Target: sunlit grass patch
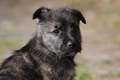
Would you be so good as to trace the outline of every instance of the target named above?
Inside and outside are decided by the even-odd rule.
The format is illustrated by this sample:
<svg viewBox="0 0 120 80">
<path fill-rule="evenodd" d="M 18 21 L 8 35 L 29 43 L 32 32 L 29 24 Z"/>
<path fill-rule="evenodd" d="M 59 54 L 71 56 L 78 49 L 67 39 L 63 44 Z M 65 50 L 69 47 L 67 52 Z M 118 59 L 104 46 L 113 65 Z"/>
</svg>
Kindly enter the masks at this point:
<svg viewBox="0 0 120 80">
<path fill-rule="evenodd" d="M 4 39 L 0 41 L 0 45 L 5 46 L 9 46 L 14 45 L 20 42 L 22 40 L 18 39 Z"/>
<path fill-rule="evenodd" d="M 117 19 L 114 23 L 114 26 L 117 27 L 119 27 L 120 29 L 120 18 L 118 21 Z"/>
<path fill-rule="evenodd" d="M 5 41 L 1 41 L 0 44 L 1 45 L 6 46 L 10 46 L 14 45 L 18 42 L 20 41 L 18 40 L 3 40 Z"/>
<path fill-rule="evenodd" d="M 76 69 L 76 75 L 75 80 L 97 80 L 97 78 L 95 78 L 94 74 L 91 70 L 83 69 L 85 68 L 78 69 L 78 66 Z"/>
<path fill-rule="evenodd" d="M 7 51 L 11 50 L 12 51 L 18 49 L 25 44 L 26 40 L 18 39 L 6 39 L 8 40 L 5 39 L 3 40 L 1 40 L 0 43 L 0 54 L 2 54 Z"/>
</svg>

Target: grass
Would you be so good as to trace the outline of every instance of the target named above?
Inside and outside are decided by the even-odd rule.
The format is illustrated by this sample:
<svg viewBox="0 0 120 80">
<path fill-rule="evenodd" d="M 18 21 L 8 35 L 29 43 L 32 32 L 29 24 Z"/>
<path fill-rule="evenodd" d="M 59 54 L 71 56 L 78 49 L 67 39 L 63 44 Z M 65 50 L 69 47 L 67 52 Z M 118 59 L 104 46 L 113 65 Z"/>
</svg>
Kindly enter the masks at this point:
<svg viewBox="0 0 120 80">
<path fill-rule="evenodd" d="M 19 40 L 3 40 L 5 41 L 1 41 L 0 44 L 0 45 L 9 46 L 15 45 Z"/>
<path fill-rule="evenodd" d="M 105 60 L 103 61 L 98 62 L 94 65 L 101 67 L 99 68 L 106 68 L 113 65 L 111 61 L 107 60 Z"/>
<path fill-rule="evenodd" d="M 22 39 L 24 40 L 18 39 L 4 39 L 0 41 L 0 55 L 5 55 L 3 54 L 7 52 L 10 51 L 8 52 L 13 52 L 13 51 L 18 49 L 25 44 L 26 40 Z M 1 56 L 0 57 L 1 59 Z"/>
<path fill-rule="evenodd" d="M 102 79 L 107 78 L 120 78 L 120 72 L 116 73 L 110 72 L 109 73 L 102 75 L 101 76 Z"/>
<path fill-rule="evenodd" d="M 77 76 L 76 74 L 75 80 L 106 80 L 108 78 L 115 79 L 116 78 L 120 78 L 120 72 L 110 72 L 102 74 L 96 73 L 89 69 L 81 68 L 79 69 L 77 66 L 76 70 Z"/>
<path fill-rule="evenodd" d="M 90 72 L 82 70 L 81 71 L 81 72 L 77 74 L 79 76 L 75 79 L 78 80 L 93 80 L 90 74 Z"/>
<path fill-rule="evenodd" d="M 20 45 L 21 44 L 17 43 L 21 41 L 17 39 L 14 39 L 10 40 L 12 39 L 8 40 L 10 39 L 6 40 L 7 39 L 0 41 L 0 46 L 1 44 L 0 48 L 2 48 L 0 51 L 1 52 L 3 50 L 5 50 L 5 48 L 8 48 L 12 50 L 13 49 L 14 49 Z"/>
<path fill-rule="evenodd" d="M 76 67 L 76 71 L 77 75 L 76 74 L 75 80 L 94 80 L 94 73 L 90 70 L 84 68 L 80 68 Z M 97 80 L 97 79 L 96 78 L 96 80 Z"/>
</svg>

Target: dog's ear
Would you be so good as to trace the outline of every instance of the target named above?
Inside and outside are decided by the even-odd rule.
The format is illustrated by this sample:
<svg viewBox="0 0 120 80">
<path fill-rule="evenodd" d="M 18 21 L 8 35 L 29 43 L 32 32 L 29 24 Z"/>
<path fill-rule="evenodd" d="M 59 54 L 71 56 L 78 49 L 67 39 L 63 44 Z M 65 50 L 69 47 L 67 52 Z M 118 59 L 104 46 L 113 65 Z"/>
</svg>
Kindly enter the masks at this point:
<svg viewBox="0 0 120 80">
<path fill-rule="evenodd" d="M 42 20 L 43 20 L 49 17 L 51 12 L 51 10 L 45 7 L 42 7 L 38 9 L 34 12 L 32 20 L 33 19 L 39 18 L 37 19 Z"/>
<path fill-rule="evenodd" d="M 73 9 L 72 11 L 75 16 L 85 24 L 86 24 L 86 21 L 84 17 L 80 11 Z"/>
</svg>

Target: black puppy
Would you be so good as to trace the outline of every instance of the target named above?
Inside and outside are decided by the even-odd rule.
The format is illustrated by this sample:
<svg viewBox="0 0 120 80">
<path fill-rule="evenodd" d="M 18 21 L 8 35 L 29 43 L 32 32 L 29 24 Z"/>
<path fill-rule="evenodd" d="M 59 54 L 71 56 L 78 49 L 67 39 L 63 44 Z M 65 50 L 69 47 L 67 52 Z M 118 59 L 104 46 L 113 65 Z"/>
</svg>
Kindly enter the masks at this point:
<svg viewBox="0 0 120 80">
<path fill-rule="evenodd" d="M 6 59 L 3 63 L 0 69 L 0 80 L 73 80 L 73 78 L 75 75 L 75 69 L 74 71 L 75 64 L 73 60 L 76 53 L 81 51 L 81 35 L 79 27 L 79 23 L 80 19 L 83 23 L 87 23 L 86 22 L 83 16 L 79 11 L 72 8 L 66 8 L 54 9 L 50 9 L 45 7 L 41 7 L 34 13 L 33 18 L 33 19 L 37 19 L 38 23 L 38 28 L 36 33 L 34 37 L 23 47 L 19 50 L 16 51 L 14 55 Z"/>
</svg>

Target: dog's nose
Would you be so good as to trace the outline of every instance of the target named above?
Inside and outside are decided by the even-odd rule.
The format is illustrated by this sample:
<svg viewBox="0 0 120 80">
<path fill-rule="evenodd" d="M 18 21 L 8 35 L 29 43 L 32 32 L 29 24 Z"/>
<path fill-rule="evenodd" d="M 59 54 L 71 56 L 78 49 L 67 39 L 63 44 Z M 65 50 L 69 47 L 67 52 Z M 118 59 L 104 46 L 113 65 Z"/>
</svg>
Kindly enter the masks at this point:
<svg viewBox="0 0 120 80">
<path fill-rule="evenodd" d="M 73 47 L 73 43 L 74 42 L 70 41 L 67 43 L 67 47 L 72 48 Z"/>
</svg>

